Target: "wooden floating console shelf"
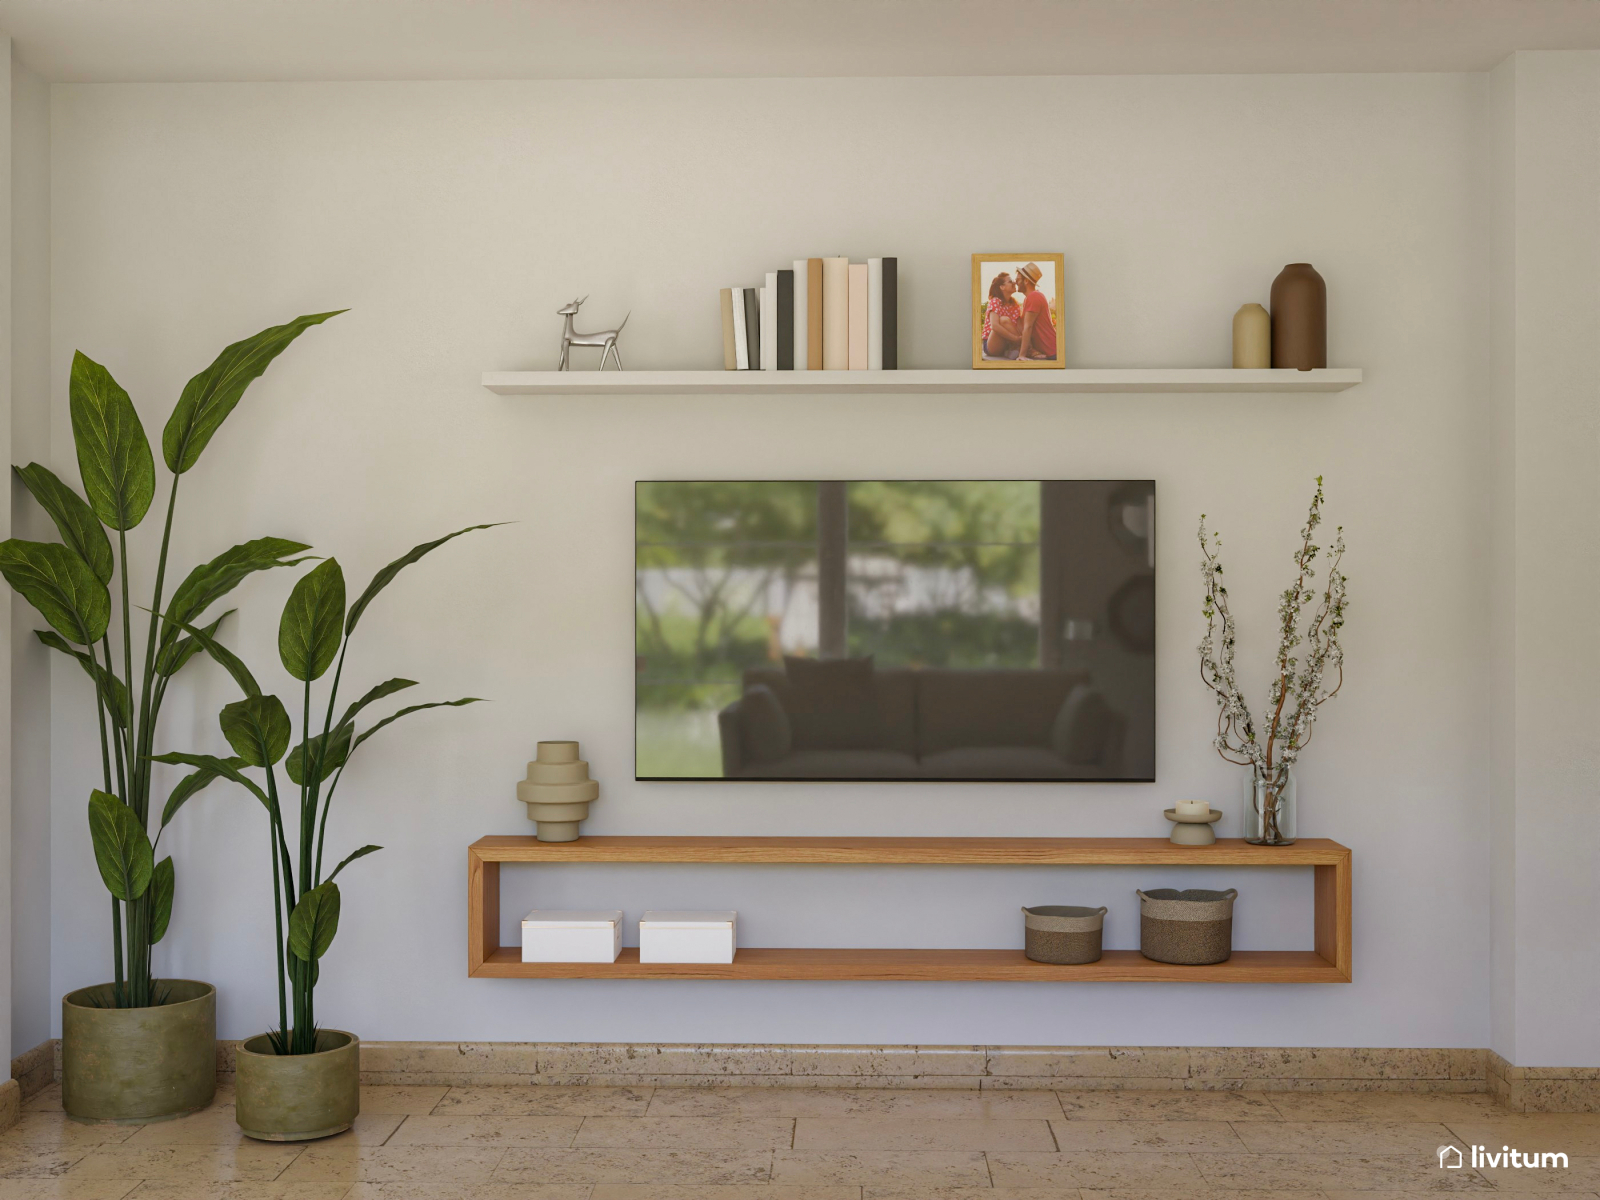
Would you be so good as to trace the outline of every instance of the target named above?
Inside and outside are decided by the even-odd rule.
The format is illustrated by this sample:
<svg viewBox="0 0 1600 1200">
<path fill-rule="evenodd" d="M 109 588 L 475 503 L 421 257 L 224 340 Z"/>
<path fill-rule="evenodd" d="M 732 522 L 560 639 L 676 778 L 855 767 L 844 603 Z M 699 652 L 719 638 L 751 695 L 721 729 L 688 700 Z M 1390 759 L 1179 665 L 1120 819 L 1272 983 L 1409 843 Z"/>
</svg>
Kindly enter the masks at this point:
<svg viewBox="0 0 1600 1200">
<path fill-rule="evenodd" d="M 469 976 L 502 978 L 992 981 L 1339 983 L 1352 979 L 1351 850 L 1329 839 L 1303 839 L 1287 847 L 1267 848 L 1228 838 L 1204 847 L 1177 846 L 1161 838 L 854 838 L 594 836 L 567 843 L 543 843 L 530 836 L 490 836 L 469 846 Z M 1018 949 L 739 948 L 732 964 L 640 964 L 636 947 L 625 949 L 616 963 L 522 963 L 519 948 L 500 946 L 500 867 L 502 863 L 691 863 L 885 865 L 977 865 L 1313 867 L 1314 871 L 1314 949 L 1295 951 L 1235 951 L 1227 962 L 1208 966 L 1178 966 L 1149 961 L 1133 950 L 1107 950 L 1100 961 L 1082 966 L 1033 963 Z"/>
<path fill-rule="evenodd" d="M 1360 368 L 1328 368 L 1305 371 L 1280 369 L 1170 368 L 1166 369 L 930 370 L 866 371 L 664 371 L 484 372 L 482 386 L 499 395 L 546 395 L 869 394 L 1132 393 L 1264 393 L 1339 392 L 1363 382 Z"/>
</svg>

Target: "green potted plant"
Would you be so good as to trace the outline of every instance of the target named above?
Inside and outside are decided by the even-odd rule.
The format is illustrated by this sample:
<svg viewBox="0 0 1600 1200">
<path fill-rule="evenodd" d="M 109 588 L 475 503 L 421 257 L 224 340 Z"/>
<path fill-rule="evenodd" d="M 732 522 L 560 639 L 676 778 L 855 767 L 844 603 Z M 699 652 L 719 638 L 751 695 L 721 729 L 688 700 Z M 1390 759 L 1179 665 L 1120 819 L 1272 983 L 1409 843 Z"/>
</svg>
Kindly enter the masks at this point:
<svg viewBox="0 0 1600 1200">
<path fill-rule="evenodd" d="M 344 770 L 355 751 L 381 729 L 412 712 L 478 702 L 475 697 L 406 706 L 357 732 L 356 718 L 369 706 L 415 685 L 415 681 L 394 677 L 372 687 L 333 720 L 350 640 L 371 601 L 406 567 L 454 537 L 489 526 L 480 524 L 419 545 L 378 572 L 358 599 L 347 608 L 344 575 L 336 559 L 325 560 L 296 583 L 280 620 L 279 651 L 283 667 L 300 686 L 301 740 L 290 749 L 294 734 L 290 713 L 278 696 L 264 693 L 246 665 L 204 630 L 171 613 L 172 626 L 198 643 L 230 672 L 245 696 L 221 709 L 218 724 L 235 754 L 231 758 L 185 753 L 160 754 L 155 761 L 194 767 L 198 776 L 226 778 L 247 789 L 267 811 L 273 876 L 279 1029 L 243 1040 L 237 1051 L 236 1116 L 243 1133 L 262 1140 L 297 1141 L 329 1136 L 349 1128 L 359 1111 L 359 1041 L 353 1033 L 317 1026 L 314 998 L 321 962 L 337 931 L 341 897 L 335 878 L 350 863 L 382 848 L 362 845 L 324 872 L 327 817 Z M 320 732 L 314 734 L 312 684 L 332 668 L 334 672 L 321 713 Z M 244 773 L 247 768 L 261 771 L 263 786 Z M 290 788 L 280 790 L 279 764 Z M 292 832 L 284 808 L 296 812 Z"/>
<path fill-rule="evenodd" d="M 77 1120 L 144 1123 L 209 1105 L 215 1089 L 215 989 L 205 982 L 154 977 L 151 950 L 168 932 L 176 880 L 171 856 L 155 861 L 155 846 L 180 806 L 215 776 L 197 772 L 180 782 L 161 805 L 153 806 L 151 761 L 162 707 L 172 680 L 203 644 L 156 620 L 161 609 L 198 626 L 208 610 L 251 573 L 300 561 L 303 543 L 272 537 L 241 543 L 190 572 L 168 599 L 164 590 L 179 485 L 254 379 L 303 331 L 338 314 L 308 314 L 232 344 L 186 385 L 162 433 L 163 458 L 171 477 L 142 660 L 135 660 L 127 532 L 141 524 L 154 499 L 157 479 L 152 450 L 131 400 L 106 368 L 78 352 L 73 358 L 69 387 L 70 412 L 83 495 L 36 462 L 13 470 L 52 520 L 62 539 L 58 544 L 12 539 L 0 543 L 0 574 L 52 627 L 36 633 L 43 644 L 75 659 L 94 683 L 103 785 L 89 796 L 88 819 L 96 862 L 111 899 L 113 981 L 72 991 L 62 1001 L 62 1101 L 67 1114 Z M 152 816 L 160 817 L 154 841 L 148 835 Z M 120 604 L 113 610 L 112 584 L 120 587 Z M 204 626 L 209 637 L 226 613 Z"/>
</svg>

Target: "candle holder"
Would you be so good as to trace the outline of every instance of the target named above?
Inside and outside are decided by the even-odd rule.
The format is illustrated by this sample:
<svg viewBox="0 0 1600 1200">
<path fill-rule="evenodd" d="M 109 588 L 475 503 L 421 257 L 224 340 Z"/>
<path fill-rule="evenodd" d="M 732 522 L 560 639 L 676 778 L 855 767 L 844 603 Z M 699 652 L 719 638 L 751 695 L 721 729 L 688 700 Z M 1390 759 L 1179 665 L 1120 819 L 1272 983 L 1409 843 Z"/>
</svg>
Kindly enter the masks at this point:
<svg viewBox="0 0 1600 1200">
<path fill-rule="evenodd" d="M 1206 816 L 1179 815 L 1175 808 L 1164 810 L 1165 817 L 1174 824 L 1170 839 L 1173 844 L 1194 846 L 1214 844 L 1217 839 L 1212 825 L 1223 817 L 1223 813 L 1212 808 Z"/>
</svg>

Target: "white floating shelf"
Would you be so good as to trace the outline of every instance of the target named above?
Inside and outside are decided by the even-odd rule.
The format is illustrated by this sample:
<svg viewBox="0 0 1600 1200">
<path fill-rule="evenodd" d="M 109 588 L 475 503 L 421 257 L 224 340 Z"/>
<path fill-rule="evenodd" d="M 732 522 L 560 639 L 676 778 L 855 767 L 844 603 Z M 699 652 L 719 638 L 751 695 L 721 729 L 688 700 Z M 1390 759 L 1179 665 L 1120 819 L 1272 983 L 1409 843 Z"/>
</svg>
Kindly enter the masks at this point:
<svg viewBox="0 0 1600 1200">
<path fill-rule="evenodd" d="M 499 395 L 697 395 L 719 393 L 765 394 L 1102 393 L 1246 393 L 1339 392 L 1363 382 L 1360 368 L 1330 368 L 1305 371 L 1286 369 L 1171 368 L 1167 369 L 1023 369 L 858 371 L 662 371 L 484 372 L 482 386 Z"/>
</svg>

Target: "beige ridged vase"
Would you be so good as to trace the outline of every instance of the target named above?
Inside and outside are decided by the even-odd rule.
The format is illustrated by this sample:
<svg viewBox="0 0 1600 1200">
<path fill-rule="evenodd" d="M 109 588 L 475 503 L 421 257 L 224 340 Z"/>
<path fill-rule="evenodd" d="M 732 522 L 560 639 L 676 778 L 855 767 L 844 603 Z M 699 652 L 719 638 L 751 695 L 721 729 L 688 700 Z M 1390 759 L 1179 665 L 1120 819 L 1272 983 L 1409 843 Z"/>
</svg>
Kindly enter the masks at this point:
<svg viewBox="0 0 1600 1200">
<path fill-rule="evenodd" d="M 589 805 L 599 797 L 599 783 L 590 778 L 588 764 L 579 757 L 579 743 L 575 741 L 540 741 L 537 746 L 536 760 L 528 763 L 526 779 L 517 785 L 517 799 L 526 805 L 528 817 L 536 823 L 536 836 L 539 841 L 564 842 L 578 840 L 579 823 L 589 815 Z"/>
</svg>

